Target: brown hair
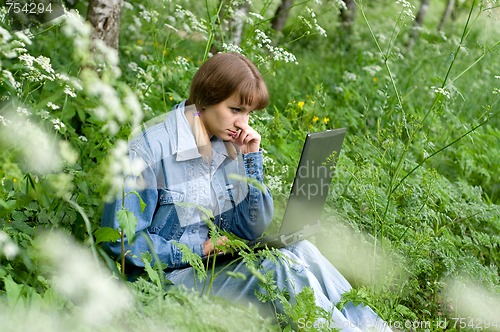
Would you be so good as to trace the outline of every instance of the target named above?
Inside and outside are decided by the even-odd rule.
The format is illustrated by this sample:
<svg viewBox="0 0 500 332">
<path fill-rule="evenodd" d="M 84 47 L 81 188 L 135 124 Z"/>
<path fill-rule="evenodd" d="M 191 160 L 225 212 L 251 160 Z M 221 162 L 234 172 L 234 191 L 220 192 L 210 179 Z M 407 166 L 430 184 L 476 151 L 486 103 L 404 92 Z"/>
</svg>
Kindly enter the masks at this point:
<svg viewBox="0 0 500 332">
<path fill-rule="evenodd" d="M 217 104 L 225 100 L 235 94 L 239 95 L 241 104 L 246 105 L 256 105 L 255 109 L 263 109 L 268 105 L 269 99 L 269 93 L 264 80 L 260 72 L 252 62 L 242 55 L 237 53 L 217 53 L 203 64 L 195 74 L 192 81 L 190 91 L 189 103 L 197 105 L 199 107 L 205 107 Z"/>
</svg>

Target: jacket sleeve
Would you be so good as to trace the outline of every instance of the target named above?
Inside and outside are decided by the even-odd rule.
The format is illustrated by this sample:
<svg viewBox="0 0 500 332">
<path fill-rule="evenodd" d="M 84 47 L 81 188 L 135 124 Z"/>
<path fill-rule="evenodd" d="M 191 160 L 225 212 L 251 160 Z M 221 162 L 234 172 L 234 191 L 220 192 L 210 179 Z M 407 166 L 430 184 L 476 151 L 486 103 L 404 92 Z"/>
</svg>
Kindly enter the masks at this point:
<svg viewBox="0 0 500 332">
<path fill-rule="evenodd" d="M 235 235 L 252 241 L 262 235 L 270 223 L 272 219 L 274 211 L 273 198 L 268 188 L 264 185 L 263 162 L 263 153 L 260 151 L 246 154 L 243 155 L 243 160 L 245 172 L 245 176 L 250 180 L 247 182 L 248 192 L 244 200 L 236 205 L 234 217 L 231 230 Z"/>
<path fill-rule="evenodd" d="M 137 224 L 134 241 L 130 244 L 127 238 L 125 242 L 126 261 L 131 264 L 142 268 L 144 264 L 141 258 L 141 254 L 148 251 L 156 253 L 160 261 L 170 268 L 181 267 L 187 265 L 182 260 L 182 254 L 180 250 L 173 242 L 166 239 L 159 235 L 151 233 L 148 229 L 152 226 L 153 217 L 157 207 L 158 201 L 157 179 L 155 167 L 136 152 L 131 150 L 130 155 L 130 161 L 133 163 L 138 160 L 144 162 L 145 166 L 140 176 L 128 176 L 125 182 L 124 200 L 121 196 L 110 202 L 105 204 L 101 225 L 104 227 L 109 227 L 120 230 L 119 221 L 117 215 L 119 211 L 123 209 L 132 213 L 137 219 Z M 106 243 L 105 247 L 114 257 L 121 257 L 121 241 L 113 243 Z M 201 245 L 188 245 L 193 252 L 203 256 L 203 249 Z M 137 192 L 140 196 L 145 204 L 145 208 L 142 212 L 139 197 L 133 191 Z M 138 186 L 142 187 L 140 190 L 134 189 Z"/>
</svg>

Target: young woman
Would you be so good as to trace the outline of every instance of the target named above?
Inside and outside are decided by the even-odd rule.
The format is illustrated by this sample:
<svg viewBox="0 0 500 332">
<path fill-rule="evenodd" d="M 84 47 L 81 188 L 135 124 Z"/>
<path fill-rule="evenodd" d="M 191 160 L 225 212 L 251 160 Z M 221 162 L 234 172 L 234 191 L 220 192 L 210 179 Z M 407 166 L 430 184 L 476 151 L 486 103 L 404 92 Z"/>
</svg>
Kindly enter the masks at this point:
<svg viewBox="0 0 500 332">
<path fill-rule="evenodd" d="M 203 64 L 193 78 L 189 98 L 169 112 L 164 122 L 145 129 L 129 143 L 129 156 L 132 163 L 140 163 L 144 166 L 140 175 L 127 178 L 128 190 L 137 190 L 147 206 L 142 210 L 138 195 L 126 194 L 124 202 L 119 199 L 106 205 L 102 222 L 103 226 L 120 228 L 116 213 L 124 207 L 138 218 L 135 241 L 131 244 L 125 243 L 127 264 L 140 268 L 144 266 L 140 253 L 150 251 L 150 242 L 159 260 L 166 265 L 166 277 L 175 285 L 183 285 L 189 288 L 201 287 L 193 276 L 193 269 L 184 262 L 179 243 L 187 246 L 193 252 L 204 258 L 217 250 L 217 244 L 225 244 L 227 237 L 210 238 L 207 210 L 213 214 L 213 222 L 218 228 L 248 240 L 253 240 L 259 237 L 270 223 L 273 213 L 273 201 L 269 190 L 263 190 L 263 156 L 260 149 L 261 137 L 249 124 L 249 117 L 253 111 L 265 108 L 268 103 L 268 91 L 262 76 L 253 63 L 240 54 L 218 53 Z M 351 288 L 348 282 L 310 242 L 302 241 L 280 250 L 282 257 L 275 259 L 262 259 L 257 266 L 261 272 L 272 271 L 277 287 L 290 293 L 291 302 L 304 287 L 313 288 L 317 305 L 331 313 L 330 326 L 348 331 L 389 330 L 384 322 L 367 306 L 347 304 L 341 312 L 335 306 L 343 293 Z M 255 295 L 256 291 L 266 292 L 260 288 L 259 281 L 243 261 L 230 263 L 222 262 L 216 268 L 217 272 L 222 270 L 240 273 L 246 278 L 235 278 L 223 273 L 218 274 L 211 287 L 212 294 L 236 301 L 260 305 Z M 121 252 L 121 243 L 115 243 L 107 247 L 117 257 Z M 278 309 L 282 308 L 280 303 L 273 303 Z"/>
</svg>

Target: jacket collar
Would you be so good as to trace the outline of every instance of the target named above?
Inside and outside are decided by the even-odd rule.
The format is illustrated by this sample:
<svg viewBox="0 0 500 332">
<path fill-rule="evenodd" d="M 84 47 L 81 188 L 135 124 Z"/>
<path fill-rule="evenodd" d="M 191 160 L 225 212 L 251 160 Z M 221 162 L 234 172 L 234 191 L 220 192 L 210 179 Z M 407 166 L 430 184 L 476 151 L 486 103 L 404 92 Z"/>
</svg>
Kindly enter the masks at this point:
<svg viewBox="0 0 500 332">
<path fill-rule="evenodd" d="M 173 119 L 170 116 L 166 123 L 167 129 L 174 129 L 176 136 L 172 131 L 171 148 L 174 154 L 176 154 L 176 161 L 185 161 L 202 157 L 198 150 L 192 130 L 185 115 L 185 105 L 186 99 L 174 107 L 173 112 L 175 112 Z M 214 162 L 219 165 L 228 155 L 224 142 L 217 137 L 213 137 L 211 140 L 212 145 Z M 174 120 L 169 123 L 169 119 Z"/>
</svg>

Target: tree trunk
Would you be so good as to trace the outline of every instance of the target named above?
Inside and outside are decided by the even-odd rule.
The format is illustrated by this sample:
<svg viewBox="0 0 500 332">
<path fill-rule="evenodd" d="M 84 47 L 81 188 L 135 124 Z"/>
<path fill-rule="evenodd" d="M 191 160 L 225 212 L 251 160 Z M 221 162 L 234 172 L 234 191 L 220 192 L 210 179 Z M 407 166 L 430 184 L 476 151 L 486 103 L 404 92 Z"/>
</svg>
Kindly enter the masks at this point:
<svg viewBox="0 0 500 332">
<path fill-rule="evenodd" d="M 249 4 L 250 3 L 246 2 L 244 4 L 236 9 L 234 17 L 231 23 L 232 36 L 231 40 L 233 45 L 241 46 L 244 24 L 244 19 L 247 15 L 248 17 L 249 8 Z"/>
<path fill-rule="evenodd" d="M 281 4 L 278 7 L 273 18 L 272 17 L 271 24 L 272 28 L 276 31 L 282 31 L 285 25 L 289 15 L 290 10 L 293 4 L 293 0 L 282 0 Z"/>
<path fill-rule="evenodd" d="M 354 0 L 344 0 L 344 2 L 346 6 L 346 8 L 341 8 L 340 13 L 340 20 L 345 32 L 349 34 L 349 36 L 352 32 L 352 28 L 355 20 L 356 9 L 355 7 L 356 5 Z"/>
<path fill-rule="evenodd" d="M 210 47 L 210 52 L 215 55 L 219 50 L 218 46 L 224 39 L 226 43 L 238 46 L 241 46 L 243 32 L 245 20 L 245 17 L 248 16 L 249 9 L 249 3 L 247 2 L 236 4 L 234 9 L 229 10 L 228 6 L 232 4 L 234 1 L 226 0 L 219 0 L 219 6 L 222 6 L 219 15 L 219 23 L 223 32 L 223 36 L 218 32 L 215 37 L 217 43 L 213 43 Z"/>
<path fill-rule="evenodd" d="M 91 23 L 94 29 L 91 36 L 93 40 L 98 39 L 103 40 L 107 46 L 117 50 L 118 49 L 119 41 L 120 19 L 121 13 L 122 0 L 89 0 L 87 18 Z"/>
<path fill-rule="evenodd" d="M 407 46 L 408 48 L 412 48 L 416 41 L 419 36 L 420 30 L 422 28 L 424 20 L 428 10 L 429 6 L 429 0 L 422 0 L 421 3 L 419 10 L 415 18 L 415 20 L 412 28 L 410 34 Z"/>
<path fill-rule="evenodd" d="M 448 0 L 447 3 L 445 10 L 442 16 L 438 27 L 438 31 L 442 31 L 443 28 L 447 20 L 450 16 L 455 5 L 455 0 Z"/>
</svg>

